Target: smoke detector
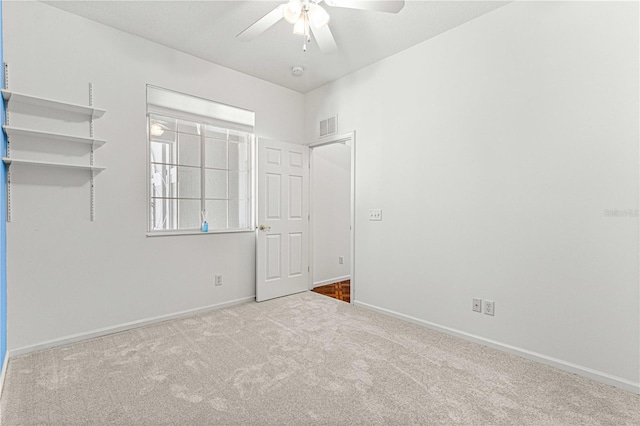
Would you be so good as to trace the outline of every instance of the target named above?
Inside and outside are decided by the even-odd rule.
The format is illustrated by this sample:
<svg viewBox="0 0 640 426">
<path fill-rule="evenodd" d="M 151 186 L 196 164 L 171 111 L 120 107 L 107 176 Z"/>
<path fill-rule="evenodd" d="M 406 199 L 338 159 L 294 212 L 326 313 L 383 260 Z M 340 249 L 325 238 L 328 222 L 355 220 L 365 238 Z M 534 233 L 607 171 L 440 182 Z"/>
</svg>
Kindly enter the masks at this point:
<svg viewBox="0 0 640 426">
<path fill-rule="evenodd" d="M 292 68 L 292 75 L 297 77 L 302 76 L 302 75 L 304 71 L 303 67 L 299 66 L 295 66 L 293 67 Z"/>
</svg>

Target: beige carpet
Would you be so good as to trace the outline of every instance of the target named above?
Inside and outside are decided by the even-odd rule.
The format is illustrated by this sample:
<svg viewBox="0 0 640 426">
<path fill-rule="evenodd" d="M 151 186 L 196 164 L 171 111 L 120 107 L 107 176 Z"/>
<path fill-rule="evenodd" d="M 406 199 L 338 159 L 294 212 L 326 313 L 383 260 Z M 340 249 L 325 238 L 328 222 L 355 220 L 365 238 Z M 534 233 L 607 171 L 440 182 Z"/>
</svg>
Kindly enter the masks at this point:
<svg viewBox="0 0 640 426">
<path fill-rule="evenodd" d="M 529 425 L 640 425 L 640 396 L 576 376 L 555 369 L 309 292 L 258 304 L 250 303 L 187 318 L 163 323 L 10 359 L 0 410 L 2 425 L 164 425 L 271 424 L 275 425 L 404 424 Z"/>
</svg>

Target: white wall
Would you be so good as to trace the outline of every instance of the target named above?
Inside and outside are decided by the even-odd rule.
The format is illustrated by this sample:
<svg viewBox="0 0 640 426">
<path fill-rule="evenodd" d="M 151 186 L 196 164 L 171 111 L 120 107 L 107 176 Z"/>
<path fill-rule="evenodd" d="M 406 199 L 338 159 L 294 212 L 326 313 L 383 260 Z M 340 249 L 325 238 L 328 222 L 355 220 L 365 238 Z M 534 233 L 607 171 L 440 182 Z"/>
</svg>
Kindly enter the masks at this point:
<svg viewBox="0 0 640 426">
<path fill-rule="evenodd" d="M 638 3 L 623 2 L 516 2 L 310 93 L 305 98 L 307 140 L 311 139 L 318 119 L 339 113 L 341 129 L 358 131 L 356 154 L 356 280 L 358 301 L 515 348 L 557 360 L 564 365 L 635 390 L 640 382 L 638 217 L 606 217 L 606 209 L 638 209 L 639 110 L 638 105 Z M 472 297 L 495 300 L 495 317 L 471 312 Z M 368 222 L 369 208 L 384 208 L 383 222 Z"/>
<path fill-rule="evenodd" d="M 313 285 L 318 286 L 340 281 L 350 276 L 350 237 L 351 195 L 351 147 L 341 143 L 334 143 L 317 147 L 311 151 L 312 159 L 311 177 L 313 242 Z M 344 258 L 343 265 L 338 262 L 339 256 Z"/>
<path fill-rule="evenodd" d="M 301 143 L 303 134 L 302 121 L 303 95 L 118 31 L 37 2 L 4 2 L 5 61 L 9 64 L 11 90 L 79 103 L 88 103 L 87 83 L 94 82 L 94 104 L 107 110 L 105 116 L 95 122 L 95 136 L 109 141 L 95 153 L 95 163 L 108 168 L 96 178 L 96 222 L 89 221 L 89 189 L 86 175 L 43 169 L 13 169 L 12 200 L 13 221 L 8 224 L 9 349 L 14 350 L 121 324 L 255 296 L 254 233 L 147 238 L 146 109 L 146 83 L 207 98 L 256 112 L 256 129 L 259 136 Z M 214 274 L 223 274 L 223 287 L 213 287 Z"/>
</svg>

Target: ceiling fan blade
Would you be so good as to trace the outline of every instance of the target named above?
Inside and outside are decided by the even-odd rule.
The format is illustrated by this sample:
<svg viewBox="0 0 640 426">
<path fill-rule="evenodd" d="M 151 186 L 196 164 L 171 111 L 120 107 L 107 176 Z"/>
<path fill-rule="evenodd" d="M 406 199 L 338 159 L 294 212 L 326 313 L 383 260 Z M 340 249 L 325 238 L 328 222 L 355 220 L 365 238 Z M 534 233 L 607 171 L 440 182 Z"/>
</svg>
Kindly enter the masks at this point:
<svg viewBox="0 0 640 426">
<path fill-rule="evenodd" d="M 364 10 L 377 11 L 391 13 L 397 13 L 404 8 L 405 0 L 368 0 L 370 1 L 362 0 L 325 0 L 325 3 L 330 6 Z"/>
<path fill-rule="evenodd" d="M 282 19 L 283 15 L 281 6 L 278 6 L 253 24 L 240 33 L 236 37 L 243 41 L 249 41 L 253 39 L 261 34 Z"/>
<path fill-rule="evenodd" d="M 328 25 L 324 25 L 320 27 L 316 27 L 310 23 L 311 29 L 314 37 L 320 49 L 323 54 L 327 54 L 335 52 L 337 49 L 337 45 L 334 38 Z"/>
</svg>

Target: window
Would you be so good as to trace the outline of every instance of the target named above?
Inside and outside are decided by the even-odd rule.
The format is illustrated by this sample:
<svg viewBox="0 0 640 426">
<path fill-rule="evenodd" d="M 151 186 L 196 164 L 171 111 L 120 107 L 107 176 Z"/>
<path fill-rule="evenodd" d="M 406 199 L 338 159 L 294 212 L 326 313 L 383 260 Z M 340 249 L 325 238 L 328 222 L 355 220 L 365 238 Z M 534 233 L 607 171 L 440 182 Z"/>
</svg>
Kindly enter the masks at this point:
<svg viewBox="0 0 640 426">
<path fill-rule="evenodd" d="M 149 86 L 147 92 L 147 109 L 150 188 L 149 213 L 149 232 L 154 234 L 171 233 L 178 231 L 199 231 L 204 217 L 208 224 L 209 231 L 233 231 L 252 230 L 252 177 L 253 127 L 254 114 L 248 111 L 179 93 Z"/>
</svg>

